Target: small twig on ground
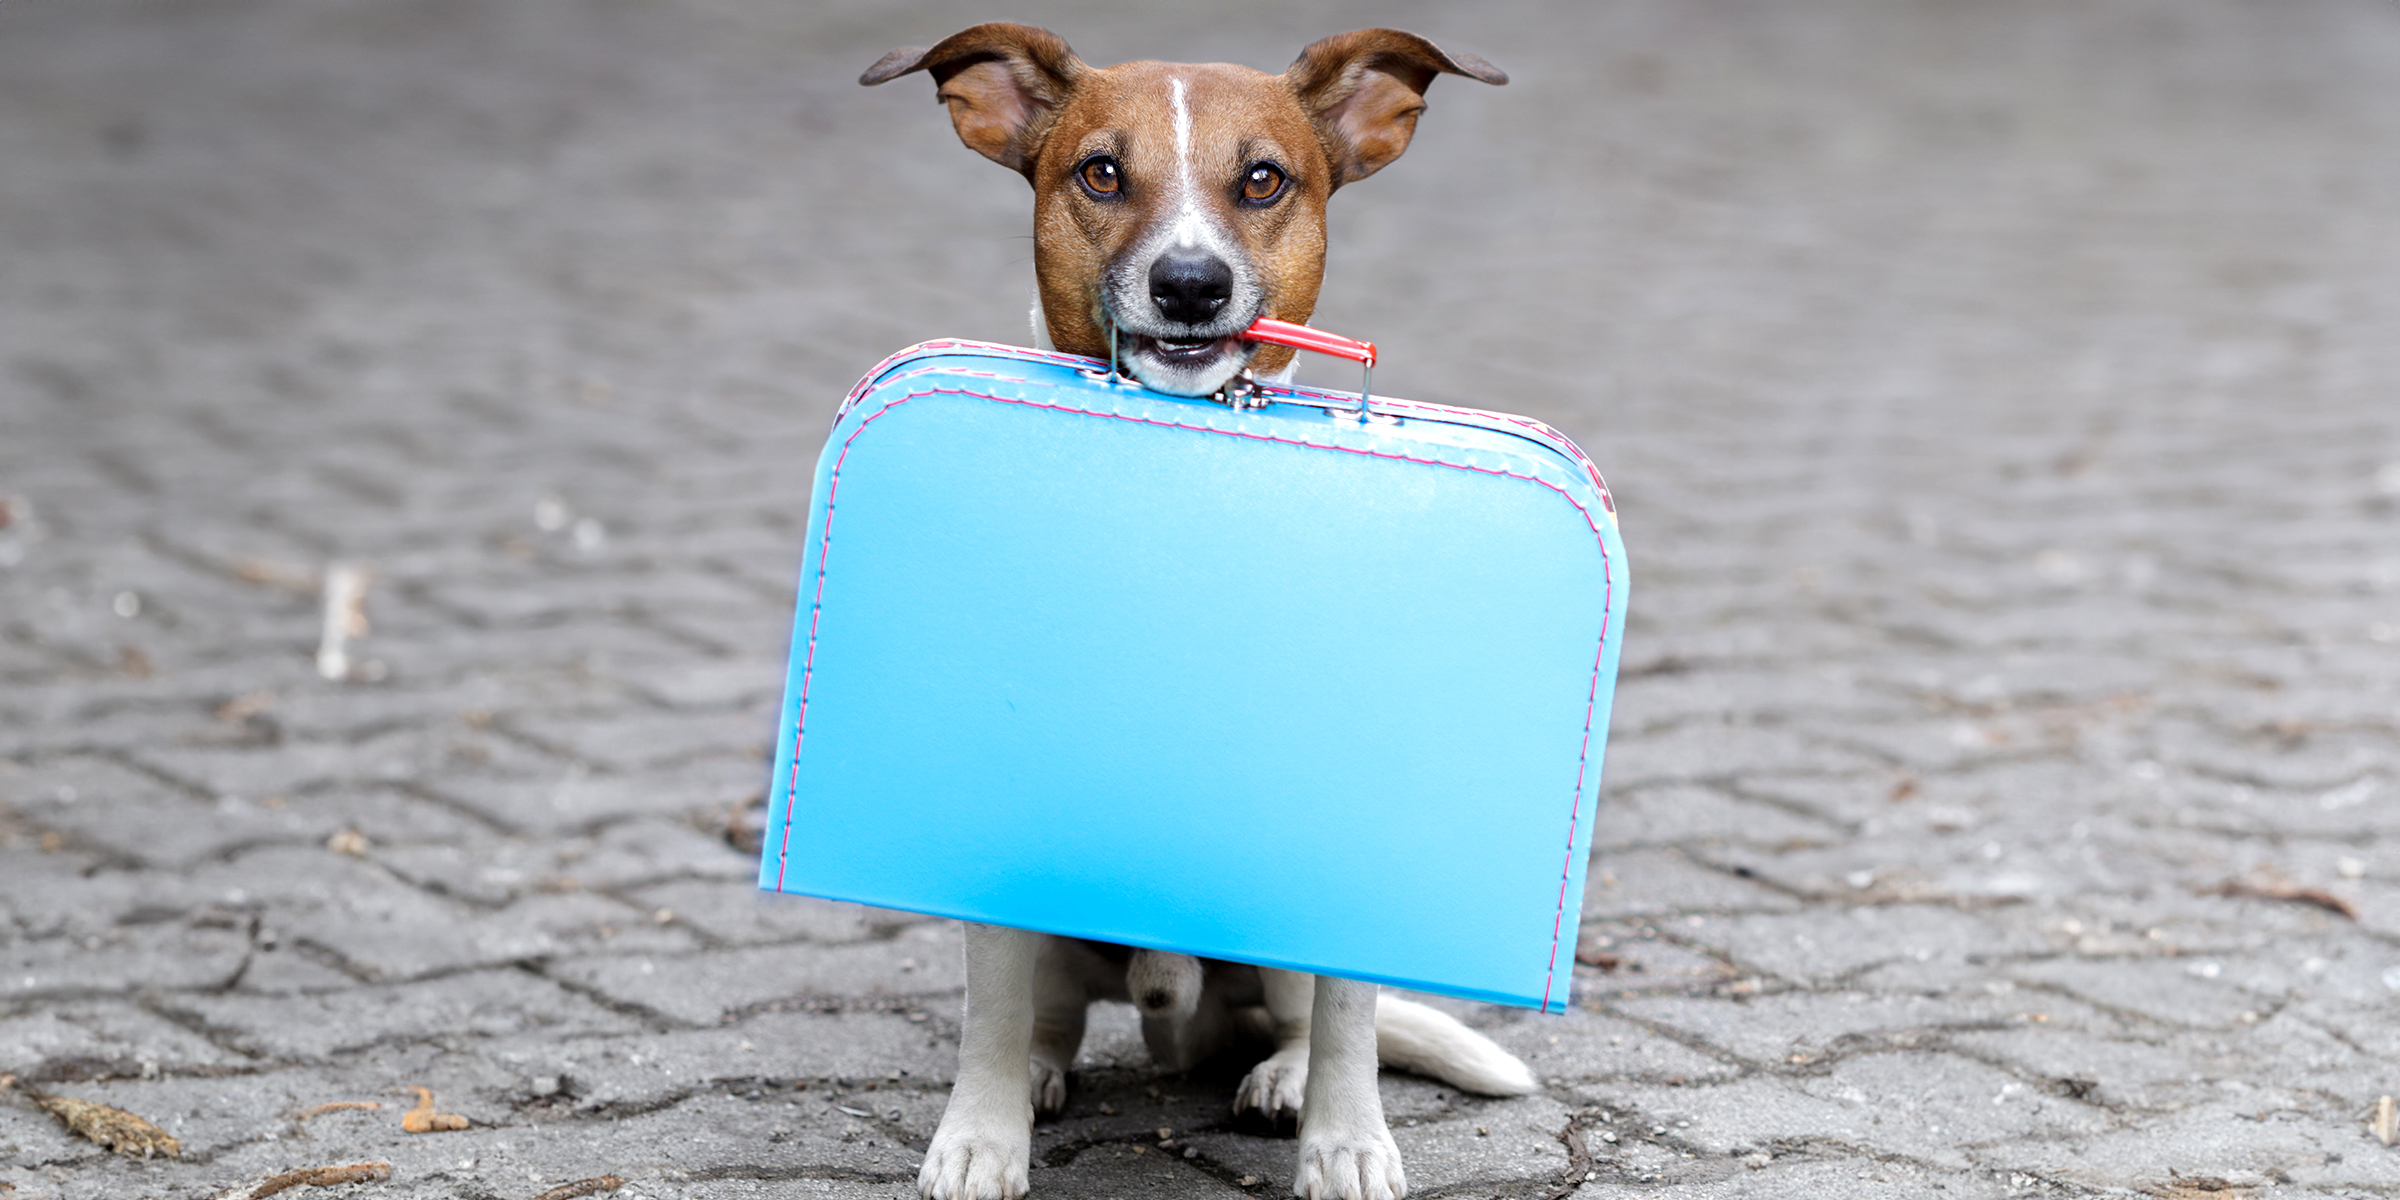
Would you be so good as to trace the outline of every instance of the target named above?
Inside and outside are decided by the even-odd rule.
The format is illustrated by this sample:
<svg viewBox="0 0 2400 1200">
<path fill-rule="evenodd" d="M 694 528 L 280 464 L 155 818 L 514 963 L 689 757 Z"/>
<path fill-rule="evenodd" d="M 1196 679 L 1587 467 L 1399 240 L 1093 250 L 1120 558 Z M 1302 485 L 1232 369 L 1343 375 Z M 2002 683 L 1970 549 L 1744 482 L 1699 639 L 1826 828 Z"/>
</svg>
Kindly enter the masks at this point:
<svg viewBox="0 0 2400 1200">
<path fill-rule="evenodd" d="M 403 1115 L 402 1126 L 405 1132 L 415 1134 L 434 1132 L 463 1130 L 469 1127 L 469 1120 L 462 1115 L 435 1112 L 433 1093 L 428 1088 L 411 1086 L 410 1090 L 417 1094 L 418 1104 Z"/>
<path fill-rule="evenodd" d="M 372 571 L 358 564 L 336 561 L 328 565 L 323 582 L 323 625 L 315 662 L 318 672 L 325 680 L 338 681 L 349 678 L 351 667 L 346 646 L 349 638 L 364 636 L 369 628 L 363 607 L 367 589 L 373 578 Z"/>
<path fill-rule="evenodd" d="M 1558 1184 L 1545 1194 L 1542 1200 L 1563 1200 L 1576 1191 L 1595 1169 L 1595 1163 L 1583 1131 L 1581 1116 L 1572 1117 L 1563 1128 L 1552 1136 L 1564 1146 L 1569 1158 L 1568 1169 Z"/>
<path fill-rule="evenodd" d="M 612 1192 L 622 1187 L 626 1181 L 612 1174 L 580 1180 L 553 1188 L 535 1196 L 531 1200 L 572 1200 L 602 1192 Z"/>
<path fill-rule="evenodd" d="M 275 587 L 294 592 L 303 593 L 317 589 L 320 584 L 319 574 L 307 565 L 256 558 L 243 558 L 234 563 L 234 575 L 244 582 Z"/>
<path fill-rule="evenodd" d="M 317 1105 L 299 1114 L 298 1120 L 305 1121 L 318 1116 L 339 1111 L 366 1110 L 379 1110 L 384 1106 L 378 1101 L 336 1101 Z"/>
<path fill-rule="evenodd" d="M 344 1165 L 297 1169 L 272 1176 L 255 1184 L 221 1193 L 214 1200 L 259 1200 L 298 1186 L 330 1187 L 356 1183 L 385 1181 L 391 1177 L 390 1163 L 377 1161 Z"/>
<path fill-rule="evenodd" d="M 2310 904 L 2338 914 L 2352 921 L 2359 920 L 2358 910 L 2352 902 L 2323 889 L 2296 884 L 2277 879 L 2228 880 L 2213 890 L 2213 894 L 2233 898 L 2257 898 Z"/>
<path fill-rule="evenodd" d="M 2199 1200 L 2202 1196 L 2214 1200 L 2222 1197 L 2231 1200 L 2245 1200 L 2254 1194 L 2250 1188 L 2237 1185 L 2226 1179 L 2210 1176 L 2184 1176 L 2180 1171 L 2170 1168 L 2170 1181 L 2162 1187 L 2145 1187 L 2145 1191 L 2164 1200 Z"/>
<path fill-rule="evenodd" d="M 2396 1105 L 2394 1097 L 2389 1094 L 2379 1097 L 2370 1129 L 2380 1142 L 2387 1146 L 2393 1145 L 2396 1139 L 2400 1139 L 2400 1105 Z"/>
</svg>

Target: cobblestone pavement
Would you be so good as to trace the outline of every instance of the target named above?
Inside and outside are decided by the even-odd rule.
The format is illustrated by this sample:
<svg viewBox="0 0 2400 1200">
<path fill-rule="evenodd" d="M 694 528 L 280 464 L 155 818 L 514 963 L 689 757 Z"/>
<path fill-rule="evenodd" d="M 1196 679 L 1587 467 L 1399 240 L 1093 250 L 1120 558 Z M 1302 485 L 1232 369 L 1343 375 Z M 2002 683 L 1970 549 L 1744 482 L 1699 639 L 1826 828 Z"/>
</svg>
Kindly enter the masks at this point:
<svg viewBox="0 0 2400 1200">
<path fill-rule="evenodd" d="M 1598 5 L 1014 5 L 1094 58 L 1226 58 L 1274 68 L 1315 35 L 1385 22 L 1485 54 L 1517 76 L 1502 90 L 1445 79 L 1408 160 L 1338 200 L 1323 325 L 1380 340 L 1393 392 L 1530 411 L 1582 439 L 1618 487 L 1637 584 L 1573 1014 L 1454 1007 L 1536 1065 L 1545 1093 L 1497 1103 L 1390 1076 L 1385 1095 L 1419 1197 L 2400 1196 L 2400 1156 L 2367 1128 L 2400 1068 L 2400 30 L 2391 3 L 1608 0 Z M 760 791 L 812 459 L 840 392 L 884 352 L 940 333 L 1019 339 L 1028 274 L 1023 185 L 957 146 L 922 80 L 858 89 L 865 63 L 1002 11 L 743 2 L 16 0 L 0 10 L 0 1047 L 0 1195 L 206 1197 L 296 1167 L 388 1159 L 392 1178 L 354 1195 L 521 1198 L 608 1173 L 631 1195 L 905 1197 L 954 1064 L 960 939 L 947 922 L 757 895 L 726 826 Z M 1122 1011 L 1099 1022 L 1069 1115 L 1038 1132 L 1038 1196 L 1281 1194 L 1293 1143 L 1228 1123 L 1229 1078 L 1153 1077 Z M 113 1158 L 31 1106 L 27 1089 L 122 1105 L 180 1138 L 181 1159 Z M 373 569 L 348 681 L 317 677 L 320 577 L 337 560 Z M 412 1084 L 472 1123 L 462 1132 L 402 1134 Z"/>
</svg>

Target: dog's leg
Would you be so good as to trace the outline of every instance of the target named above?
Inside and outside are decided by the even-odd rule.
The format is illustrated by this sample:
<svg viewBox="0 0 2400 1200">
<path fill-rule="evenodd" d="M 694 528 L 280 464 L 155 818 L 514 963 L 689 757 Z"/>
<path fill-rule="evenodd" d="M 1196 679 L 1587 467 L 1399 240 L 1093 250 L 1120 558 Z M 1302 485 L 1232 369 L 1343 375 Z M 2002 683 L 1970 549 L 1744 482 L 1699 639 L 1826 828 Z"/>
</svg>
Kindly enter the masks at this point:
<svg viewBox="0 0 2400 1200">
<path fill-rule="evenodd" d="M 967 991 L 957 1080 L 920 1172 L 919 1191 L 928 1200 L 1016 1200 L 1027 1193 L 1032 1114 L 1030 1057 L 1034 1018 L 1034 973 L 1041 934 L 970 923 L 966 928 Z"/>
<path fill-rule="evenodd" d="M 1309 1052 L 1316 977 L 1305 973 L 1260 967 L 1259 972 L 1264 1004 L 1272 1021 L 1276 1051 L 1246 1074 L 1236 1094 L 1234 1112 L 1254 1110 L 1271 1121 L 1297 1117 L 1301 1114 L 1309 1072 Z"/>
<path fill-rule="evenodd" d="M 1309 1066 L 1300 1121 L 1300 1151 L 1293 1192 L 1307 1200 L 1396 1200 L 1406 1194 L 1406 1182 L 1397 1147 L 1385 1122 L 1377 1081 L 1376 1018 L 1378 985 L 1328 976 L 1316 977 L 1309 1043 Z"/>
<path fill-rule="evenodd" d="M 1036 959 L 1033 993 L 1034 1016 L 1030 1057 L 1031 1098 L 1036 1113 L 1054 1114 L 1064 1108 L 1068 1074 L 1084 1036 L 1088 1008 L 1094 997 L 1089 965 L 1090 951 L 1067 938 L 1043 937 Z"/>
</svg>

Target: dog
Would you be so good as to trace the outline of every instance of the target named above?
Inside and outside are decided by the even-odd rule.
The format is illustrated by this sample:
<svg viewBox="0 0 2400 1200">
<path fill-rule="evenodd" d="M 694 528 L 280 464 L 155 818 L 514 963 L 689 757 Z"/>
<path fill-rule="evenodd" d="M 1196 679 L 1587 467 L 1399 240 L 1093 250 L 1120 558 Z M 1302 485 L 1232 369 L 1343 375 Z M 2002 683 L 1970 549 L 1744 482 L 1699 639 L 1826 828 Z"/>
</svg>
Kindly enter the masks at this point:
<svg viewBox="0 0 2400 1200">
<path fill-rule="evenodd" d="M 1507 77 L 1488 63 L 1396 29 L 1362 29 L 1311 43 L 1281 76 L 1229 64 L 1129 63 L 1105 69 L 1087 66 L 1057 34 L 1018 23 L 973 26 L 927 49 L 894 49 L 860 76 L 867 86 L 925 70 L 966 146 L 1022 174 L 1034 188 L 1036 335 L 1059 351 L 1114 360 L 1146 387 L 1185 397 L 1215 395 L 1242 376 L 1288 372 L 1293 350 L 1245 342 L 1240 335 L 1260 316 L 1304 324 L 1312 314 L 1324 272 L 1326 202 L 1334 190 L 1380 171 L 1409 146 L 1431 80 L 1448 73 L 1500 85 Z M 1235 1108 L 1299 1121 L 1294 1193 L 1309 1200 L 1399 1200 L 1408 1185 L 1376 1088 L 1379 1060 L 1488 1095 L 1532 1092 L 1531 1073 L 1509 1053 L 1438 1010 L 1380 995 L 1374 984 L 969 924 L 966 941 L 967 992 L 957 1080 L 918 1177 L 925 1200 L 1013 1200 L 1026 1194 L 1032 1118 L 1061 1108 L 1090 1003 L 1103 999 L 1135 1002 L 1150 1052 L 1171 1070 L 1190 1066 L 1251 1031 L 1271 1036 L 1277 1048 L 1241 1082 Z"/>
</svg>

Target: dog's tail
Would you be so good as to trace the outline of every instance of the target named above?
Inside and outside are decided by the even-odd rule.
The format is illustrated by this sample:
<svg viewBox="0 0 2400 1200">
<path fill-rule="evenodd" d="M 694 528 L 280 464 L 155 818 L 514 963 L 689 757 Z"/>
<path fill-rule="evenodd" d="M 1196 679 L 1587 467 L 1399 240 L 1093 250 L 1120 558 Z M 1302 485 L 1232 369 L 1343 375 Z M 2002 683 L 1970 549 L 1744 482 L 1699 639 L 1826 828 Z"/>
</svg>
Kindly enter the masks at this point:
<svg viewBox="0 0 2400 1200">
<path fill-rule="evenodd" d="M 1376 1019 L 1378 1057 L 1382 1063 L 1446 1082 L 1464 1091 L 1491 1096 L 1525 1095 L 1537 1090 L 1537 1083 L 1528 1068 L 1513 1055 L 1449 1015 L 1419 1003 L 1386 995 L 1379 997 Z"/>
</svg>

